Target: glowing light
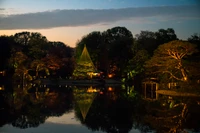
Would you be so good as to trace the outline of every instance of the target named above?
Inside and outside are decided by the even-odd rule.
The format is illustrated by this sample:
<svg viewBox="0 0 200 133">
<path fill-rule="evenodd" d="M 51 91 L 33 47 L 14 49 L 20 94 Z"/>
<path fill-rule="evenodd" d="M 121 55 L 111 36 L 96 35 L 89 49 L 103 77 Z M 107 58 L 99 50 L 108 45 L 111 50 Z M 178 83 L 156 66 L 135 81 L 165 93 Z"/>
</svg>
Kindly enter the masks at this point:
<svg viewBox="0 0 200 133">
<path fill-rule="evenodd" d="M 2 86 L 1 85 L 0 90 L 4 90 L 4 87 Z"/>
<path fill-rule="evenodd" d="M 0 71 L 0 74 L 2 74 L 2 76 L 5 76 L 5 71 Z"/>
<path fill-rule="evenodd" d="M 108 91 L 113 91 L 113 89 L 114 88 L 110 87 L 109 86 Z"/>
<path fill-rule="evenodd" d="M 101 92 L 100 90 L 100 94 L 103 94 L 102 90 Z"/>
<path fill-rule="evenodd" d="M 111 78 L 113 77 L 113 74 L 108 74 L 108 77 Z"/>
<path fill-rule="evenodd" d="M 88 89 L 87 92 L 92 92 L 90 93 L 94 92 L 98 92 L 97 91 L 96 89 Z"/>
<path fill-rule="evenodd" d="M 89 87 L 91 88 L 88 88 L 87 92 L 91 93 L 95 92 L 99 92 L 100 91 L 95 88 Z"/>
</svg>

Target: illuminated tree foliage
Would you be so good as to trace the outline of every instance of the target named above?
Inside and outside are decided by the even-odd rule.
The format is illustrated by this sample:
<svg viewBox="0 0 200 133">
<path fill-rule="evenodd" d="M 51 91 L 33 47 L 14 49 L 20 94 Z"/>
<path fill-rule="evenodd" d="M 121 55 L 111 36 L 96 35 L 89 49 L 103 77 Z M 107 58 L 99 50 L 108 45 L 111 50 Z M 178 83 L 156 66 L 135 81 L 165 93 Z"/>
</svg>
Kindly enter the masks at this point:
<svg viewBox="0 0 200 133">
<path fill-rule="evenodd" d="M 45 64 L 43 64 L 45 63 L 40 60 L 34 60 L 31 64 L 31 68 L 36 72 L 36 76 L 35 74 L 36 78 L 38 78 L 39 74 L 40 71 L 44 70 L 45 71 L 47 75 L 49 75 L 49 71 Z"/>
<path fill-rule="evenodd" d="M 105 76 L 109 73 L 120 77 L 120 76 L 124 71 L 125 70 L 128 63 L 128 60 L 132 58 L 132 50 L 131 48 L 133 44 L 133 36 L 131 32 L 127 29 L 125 27 L 121 27 L 117 26 L 107 30 L 103 32 L 92 32 L 89 34 L 85 36 L 77 43 L 75 56 L 81 57 L 80 56 L 80 55 L 84 46 L 82 45 L 87 44 L 87 48 L 90 54 L 90 56 L 93 62 L 97 68 L 103 72 L 104 72 Z"/>
<path fill-rule="evenodd" d="M 88 78 L 90 75 L 91 74 L 94 72 L 96 72 L 96 69 L 93 63 L 87 50 L 86 45 L 85 45 L 81 55 L 77 62 L 75 69 L 73 73 L 73 76 L 75 79 L 79 78 L 77 79 L 84 78 Z"/>
<path fill-rule="evenodd" d="M 149 74 L 160 74 L 162 75 L 167 74 L 167 77 L 173 79 L 180 81 L 188 81 L 188 79 L 191 74 L 193 75 L 195 73 L 191 73 L 195 70 L 192 69 L 199 70 L 195 68 L 196 66 L 192 64 L 197 62 L 192 62 L 189 57 L 193 54 L 197 52 L 196 45 L 190 43 L 186 41 L 181 41 L 175 40 L 177 41 L 172 41 L 168 43 L 161 45 L 156 49 L 152 58 L 146 62 L 146 67 L 149 71 Z M 193 66 L 192 68 L 190 67 Z"/>
</svg>

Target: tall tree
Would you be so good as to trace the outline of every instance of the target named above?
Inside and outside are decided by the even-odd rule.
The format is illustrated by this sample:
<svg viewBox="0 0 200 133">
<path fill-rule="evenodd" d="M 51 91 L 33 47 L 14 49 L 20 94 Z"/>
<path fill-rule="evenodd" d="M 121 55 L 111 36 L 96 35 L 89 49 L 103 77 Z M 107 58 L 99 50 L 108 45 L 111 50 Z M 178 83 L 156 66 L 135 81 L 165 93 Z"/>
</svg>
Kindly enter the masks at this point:
<svg viewBox="0 0 200 133">
<path fill-rule="evenodd" d="M 188 40 L 190 43 L 196 44 L 199 51 L 200 51 L 200 34 L 195 33 L 189 37 Z"/>
<path fill-rule="evenodd" d="M 97 68 L 106 73 L 111 72 L 116 74 L 121 75 L 126 67 L 127 63 L 128 63 L 129 59 L 131 59 L 133 55 L 132 47 L 133 43 L 133 38 L 132 34 L 129 30 L 124 27 L 115 27 L 110 29 L 109 29 L 101 33 L 97 31 L 91 33 L 86 36 L 83 37 L 82 40 L 77 43 L 76 50 L 76 57 L 80 57 L 84 45 L 86 44 L 89 53 L 92 60 Z"/>
<path fill-rule="evenodd" d="M 35 32 L 37 33 L 31 33 L 31 37 L 29 45 L 28 54 L 29 58 L 36 59 L 40 59 L 46 56 L 48 49 L 48 45 L 49 47 L 48 41 L 45 36 L 43 36 L 39 33 Z"/>
<path fill-rule="evenodd" d="M 155 33 L 151 31 L 141 31 L 141 32 L 140 34 L 136 34 L 136 39 L 138 47 L 138 49 L 143 49 L 147 50 L 150 55 L 153 55 L 153 51 L 157 48 L 156 39 Z"/>
<path fill-rule="evenodd" d="M 133 36 L 131 32 L 127 29 L 124 27 L 113 27 L 115 28 L 108 29 L 108 30 L 104 32 L 105 36 L 105 41 L 103 46 L 106 51 L 107 55 L 108 53 L 109 63 L 109 68 L 107 68 L 110 72 L 112 71 L 116 71 L 116 73 L 114 73 L 119 75 L 120 76 L 123 72 L 125 68 L 126 70 L 126 65 L 127 65 L 129 60 L 132 58 L 133 54 L 132 48 L 133 42 Z"/>
<path fill-rule="evenodd" d="M 46 57 L 44 58 L 43 59 L 43 60 L 49 69 L 52 75 L 53 74 L 55 76 L 67 77 L 71 76 L 74 68 L 74 62 L 73 58 L 74 54 L 74 49 L 68 46 L 62 42 L 48 42 L 50 43 L 50 47 Z"/>
<path fill-rule="evenodd" d="M 20 33 L 16 33 L 14 36 L 16 43 L 18 43 L 25 46 L 29 45 L 29 42 L 31 38 L 31 33 L 29 32 L 18 32 Z"/>
<path fill-rule="evenodd" d="M 159 29 L 159 30 L 155 32 L 149 31 L 141 31 L 141 33 L 140 34 L 136 34 L 136 38 L 138 45 L 140 49 L 144 49 L 148 51 L 149 55 L 152 56 L 155 49 L 160 45 L 174 40 L 178 40 L 178 39 L 175 33 L 174 29 L 170 28 L 165 29 L 167 30 L 163 29 Z"/>
<path fill-rule="evenodd" d="M 174 40 L 178 40 L 178 39 L 175 33 L 174 29 L 170 28 L 165 29 L 167 30 L 163 29 L 159 29 L 156 33 L 155 31 L 156 40 L 157 44 L 163 44 Z"/>
<path fill-rule="evenodd" d="M 148 52 L 145 50 L 139 50 L 134 54 L 133 58 L 129 60 L 129 64 L 127 65 L 126 70 L 127 78 L 130 79 L 134 78 L 134 76 L 144 71 L 144 62 L 148 60 Z"/>
<path fill-rule="evenodd" d="M 197 52 L 196 45 L 190 43 L 186 41 L 181 41 L 175 40 L 177 41 L 172 41 L 168 43 L 163 44 L 158 47 L 154 53 L 153 57 L 149 60 L 146 63 L 146 68 L 151 71 L 149 72 L 151 73 L 162 74 L 160 75 L 167 74 L 168 76 L 168 78 L 174 79 L 180 81 L 188 81 L 189 75 L 190 75 L 192 71 L 188 67 L 188 62 L 187 58 L 196 52 Z"/>
<path fill-rule="evenodd" d="M 20 79 L 25 77 L 26 76 L 30 77 L 28 73 L 27 62 L 28 57 L 24 54 L 22 53 L 24 52 L 19 51 L 15 52 L 15 50 L 11 55 L 10 60 L 9 58 L 9 63 L 10 69 L 11 67 L 14 71 L 14 78 L 16 79 Z"/>
<path fill-rule="evenodd" d="M 16 42 L 17 43 L 22 46 L 23 46 L 23 51 L 21 52 L 24 52 L 27 56 L 33 60 L 35 59 L 39 59 L 46 56 L 47 52 L 47 51 L 49 47 L 48 41 L 45 36 L 43 36 L 39 33 L 35 32 L 29 33 L 31 32 L 19 32 L 21 33 L 16 33 L 14 36 L 14 38 Z"/>
<path fill-rule="evenodd" d="M 62 42 L 49 42 L 49 46 L 50 44 L 49 48 L 48 55 L 53 55 L 57 56 L 57 57 L 62 59 L 63 58 L 70 58 L 72 57 L 74 53 L 74 49 L 68 46 Z"/>
<path fill-rule="evenodd" d="M 7 69 L 8 67 L 8 63 L 10 56 L 11 58 L 12 51 L 11 53 L 13 46 L 14 48 L 15 44 L 14 40 L 12 36 L 0 36 L 0 54 L 1 52 L 0 60 L 1 64 L 0 62 L 0 71 L 3 70 Z"/>
<path fill-rule="evenodd" d="M 101 45 L 102 41 L 102 37 L 101 32 L 97 31 L 93 31 L 95 32 L 92 32 L 82 38 L 81 41 L 78 42 L 76 46 L 75 53 L 76 51 L 75 55 L 76 59 L 80 58 L 82 51 L 84 47 L 85 44 L 87 48 L 87 49 L 94 64 L 97 65 L 99 62 L 99 55 L 100 51 L 99 46 Z"/>
</svg>

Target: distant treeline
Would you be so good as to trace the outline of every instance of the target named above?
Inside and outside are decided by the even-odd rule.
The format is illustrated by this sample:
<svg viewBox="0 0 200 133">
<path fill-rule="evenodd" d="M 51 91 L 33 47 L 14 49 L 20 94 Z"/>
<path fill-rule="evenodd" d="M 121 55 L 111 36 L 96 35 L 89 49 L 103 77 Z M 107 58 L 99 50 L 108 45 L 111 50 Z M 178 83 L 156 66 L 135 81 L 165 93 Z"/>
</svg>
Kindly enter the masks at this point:
<svg viewBox="0 0 200 133">
<path fill-rule="evenodd" d="M 104 73 L 106 78 L 108 74 L 113 74 L 115 78 L 123 78 L 131 80 L 138 75 L 144 75 L 148 67 L 150 68 L 148 63 L 151 59 L 159 56 L 159 51 L 157 54 L 155 51 L 169 50 L 172 45 L 168 43 L 173 42 L 174 45 L 187 42 L 192 45 L 193 52 L 188 53 L 180 60 L 188 63 L 191 61 L 198 63 L 199 57 L 200 43 L 200 37 L 197 33 L 192 35 L 186 40 L 182 41 L 178 39 L 174 29 L 170 28 L 166 29 L 160 29 L 156 32 L 148 31 L 142 31 L 134 36 L 132 34 L 129 30 L 124 27 L 115 27 L 102 32 L 95 31 L 86 35 L 79 41 L 77 43 L 75 49 L 61 42 L 51 42 L 44 36 L 39 33 L 31 32 L 23 32 L 17 33 L 13 36 L 0 36 L 0 50 L 1 56 L 0 71 L 6 71 L 6 75 L 21 79 L 22 76 L 25 76 L 27 80 L 31 80 L 34 78 L 38 78 L 41 76 L 47 76 L 57 78 L 59 77 L 64 78 L 70 78 L 76 65 L 76 61 L 80 56 L 84 46 L 86 44 L 88 50 L 91 58 L 96 68 Z M 168 64 L 177 62 L 176 61 L 166 59 L 171 56 L 167 55 L 165 59 L 157 58 L 161 63 L 169 61 Z M 172 47 L 175 52 L 179 51 L 179 54 L 184 51 L 183 44 L 178 47 Z M 172 76 L 177 76 L 181 78 L 179 74 L 172 75 L 177 71 L 170 68 L 170 73 L 168 73 L 169 77 L 176 78 Z M 165 47 L 158 48 L 164 44 L 169 44 Z M 186 69 L 186 67 L 182 64 L 181 68 Z M 160 75 L 152 74 L 158 77 Z M 186 47 L 190 47 L 186 43 Z M 184 60 L 189 56 L 188 60 Z M 148 69 L 152 71 L 154 68 Z M 162 69 L 162 74 L 165 70 Z M 178 67 L 175 64 L 174 67 Z M 184 70 L 188 73 L 188 70 Z"/>
</svg>

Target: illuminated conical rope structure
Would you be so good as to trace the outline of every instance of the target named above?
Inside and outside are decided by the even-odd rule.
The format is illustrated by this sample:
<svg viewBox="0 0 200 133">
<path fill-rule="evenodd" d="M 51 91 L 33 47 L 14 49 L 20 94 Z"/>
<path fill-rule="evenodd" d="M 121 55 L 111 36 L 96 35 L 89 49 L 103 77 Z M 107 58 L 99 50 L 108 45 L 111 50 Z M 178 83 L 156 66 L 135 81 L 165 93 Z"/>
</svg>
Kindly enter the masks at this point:
<svg viewBox="0 0 200 133">
<path fill-rule="evenodd" d="M 97 94 L 98 93 L 92 92 L 88 92 L 88 90 L 91 90 L 91 87 L 87 89 L 75 88 L 73 90 L 74 97 L 77 104 L 81 112 L 83 119 L 84 120 L 85 120 L 88 112 Z"/>
<path fill-rule="evenodd" d="M 76 79 L 78 78 L 82 78 L 82 79 L 90 77 L 91 78 L 93 73 L 97 71 L 91 59 L 87 49 L 85 44 L 81 55 L 78 61 L 77 62 L 75 69 L 73 73 L 73 77 Z"/>
</svg>

